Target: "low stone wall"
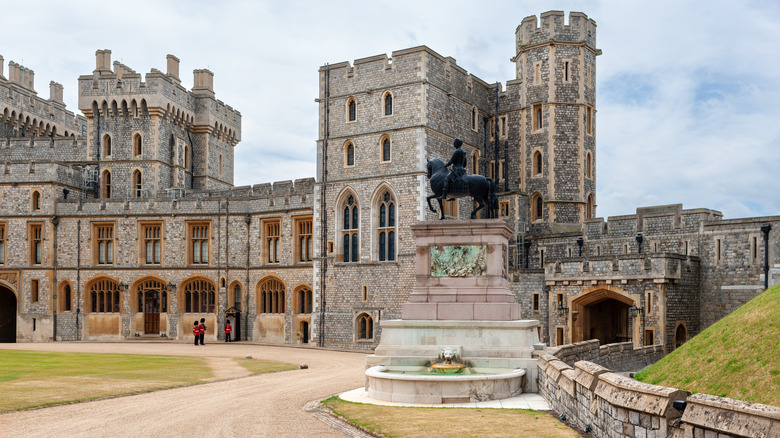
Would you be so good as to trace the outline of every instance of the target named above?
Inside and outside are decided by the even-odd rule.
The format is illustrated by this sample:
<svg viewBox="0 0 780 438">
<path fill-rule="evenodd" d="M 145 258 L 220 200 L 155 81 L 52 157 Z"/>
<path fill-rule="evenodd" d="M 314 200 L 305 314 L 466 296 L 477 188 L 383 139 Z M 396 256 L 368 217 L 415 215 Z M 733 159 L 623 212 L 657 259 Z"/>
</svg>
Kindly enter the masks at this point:
<svg viewBox="0 0 780 438">
<path fill-rule="evenodd" d="M 549 348 L 546 351 L 566 363 L 572 365 L 579 360 L 586 360 L 608 368 L 615 371 L 638 371 L 660 360 L 664 355 L 663 345 L 655 345 L 637 348 L 633 348 L 632 343 L 628 342 L 609 344 L 601 346 L 598 340 L 590 340 L 571 344 Z"/>
<path fill-rule="evenodd" d="M 591 431 L 596 437 L 667 438 L 681 438 L 780 437 L 780 408 L 703 394 L 690 395 L 687 391 L 643 383 L 614 373 L 610 369 L 588 360 L 577 360 L 578 355 L 594 355 L 591 341 L 548 349 L 538 354 L 539 382 L 539 392 L 558 413 L 582 430 Z M 626 360 L 628 354 L 622 349 L 598 347 L 598 358 L 623 364 L 616 357 Z M 676 400 L 686 401 L 687 405 L 682 412 L 672 406 Z M 652 353 L 638 352 L 635 356 L 646 358 Z"/>
</svg>

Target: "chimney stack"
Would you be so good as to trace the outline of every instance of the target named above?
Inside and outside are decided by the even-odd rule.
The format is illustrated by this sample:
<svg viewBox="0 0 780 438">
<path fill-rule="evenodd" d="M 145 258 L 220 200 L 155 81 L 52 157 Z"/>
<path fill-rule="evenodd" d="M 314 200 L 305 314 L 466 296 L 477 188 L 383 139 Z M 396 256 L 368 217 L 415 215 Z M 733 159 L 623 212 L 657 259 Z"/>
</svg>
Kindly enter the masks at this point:
<svg viewBox="0 0 780 438">
<path fill-rule="evenodd" d="M 203 92 L 210 93 L 213 97 L 213 81 L 214 73 L 206 69 L 197 69 L 193 71 L 194 77 L 193 92 Z"/>
<path fill-rule="evenodd" d="M 106 73 L 111 73 L 111 50 L 103 49 L 105 50 L 96 50 L 96 68 L 95 72 Z"/>
<path fill-rule="evenodd" d="M 179 75 L 179 65 L 180 61 L 175 55 L 168 54 L 166 58 L 167 60 L 167 75 L 172 78 L 178 83 L 180 82 Z"/>
<path fill-rule="evenodd" d="M 0 55 L 0 77 L 4 77 L 3 75 L 4 63 L 4 59 L 2 55 Z"/>
<path fill-rule="evenodd" d="M 50 96 L 49 100 L 53 102 L 63 103 L 63 86 L 55 82 L 51 81 L 49 85 L 50 85 Z"/>
</svg>

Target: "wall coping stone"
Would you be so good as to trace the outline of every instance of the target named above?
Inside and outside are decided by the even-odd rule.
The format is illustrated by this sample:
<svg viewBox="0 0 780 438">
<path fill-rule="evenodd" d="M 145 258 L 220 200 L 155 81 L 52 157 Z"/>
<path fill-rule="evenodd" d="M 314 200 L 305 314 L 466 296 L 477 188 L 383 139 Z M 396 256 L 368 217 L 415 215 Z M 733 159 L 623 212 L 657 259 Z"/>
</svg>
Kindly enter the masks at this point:
<svg viewBox="0 0 780 438">
<path fill-rule="evenodd" d="M 647 413 L 667 418 L 674 418 L 679 417 L 683 414 L 672 407 L 672 403 L 676 400 L 685 400 L 690 393 L 682 390 L 643 383 L 614 373 L 605 373 L 599 376 L 599 381 L 595 391 L 596 395 L 615 405 L 628 409 Z"/>
<path fill-rule="evenodd" d="M 609 369 L 589 361 L 579 361 L 574 364 L 575 372 L 575 381 L 579 384 L 591 391 L 593 391 L 598 384 L 600 375 L 611 372 Z"/>
<path fill-rule="evenodd" d="M 745 437 L 771 437 L 780 436 L 780 408 L 771 406 L 699 393 L 687 398 L 687 406 L 682 418 L 682 422 L 706 429 L 712 429 L 712 424 L 717 424 L 718 431 Z"/>
</svg>

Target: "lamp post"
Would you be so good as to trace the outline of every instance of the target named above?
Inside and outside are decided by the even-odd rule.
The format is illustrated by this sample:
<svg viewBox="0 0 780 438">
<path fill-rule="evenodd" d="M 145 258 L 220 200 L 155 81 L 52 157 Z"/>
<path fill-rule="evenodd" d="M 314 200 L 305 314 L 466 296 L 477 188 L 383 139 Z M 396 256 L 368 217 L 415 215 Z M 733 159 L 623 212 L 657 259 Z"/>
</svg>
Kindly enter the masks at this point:
<svg viewBox="0 0 780 438">
<path fill-rule="evenodd" d="M 584 241 L 585 240 L 581 237 L 579 237 L 576 241 L 579 251 L 579 257 L 582 257 L 582 253 Z"/>
<path fill-rule="evenodd" d="M 769 246 L 769 233 L 771 229 L 771 224 L 764 224 L 761 228 L 764 238 L 764 288 L 766 289 L 769 287 L 768 282 L 769 260 L 768 254 Z"/>
<path fill-rule="evenodd" d="M 642 246 L 644 238 L 642 234 L 638 234 L 636 235 L 636 239 L 638 246 L 638 253 L 641 254 L 642 252 Z"/>
</svg>

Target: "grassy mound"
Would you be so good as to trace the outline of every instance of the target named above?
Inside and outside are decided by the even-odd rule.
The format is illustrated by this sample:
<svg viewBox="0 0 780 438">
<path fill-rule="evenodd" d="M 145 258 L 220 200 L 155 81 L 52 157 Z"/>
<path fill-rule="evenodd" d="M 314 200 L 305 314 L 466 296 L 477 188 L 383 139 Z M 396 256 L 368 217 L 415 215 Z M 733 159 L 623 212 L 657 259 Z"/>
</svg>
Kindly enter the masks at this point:
<svg viewBox="0 0 780 438">
<path fill-rule="evenodd" d="M 647 383 L 683 389 L 695 393 L 703 393 L 771 405 L 780 406 L 780 284 L 767 290 L 708 328 L 656 363 L 635 376 L 636 379 Z"/>
</svg>

